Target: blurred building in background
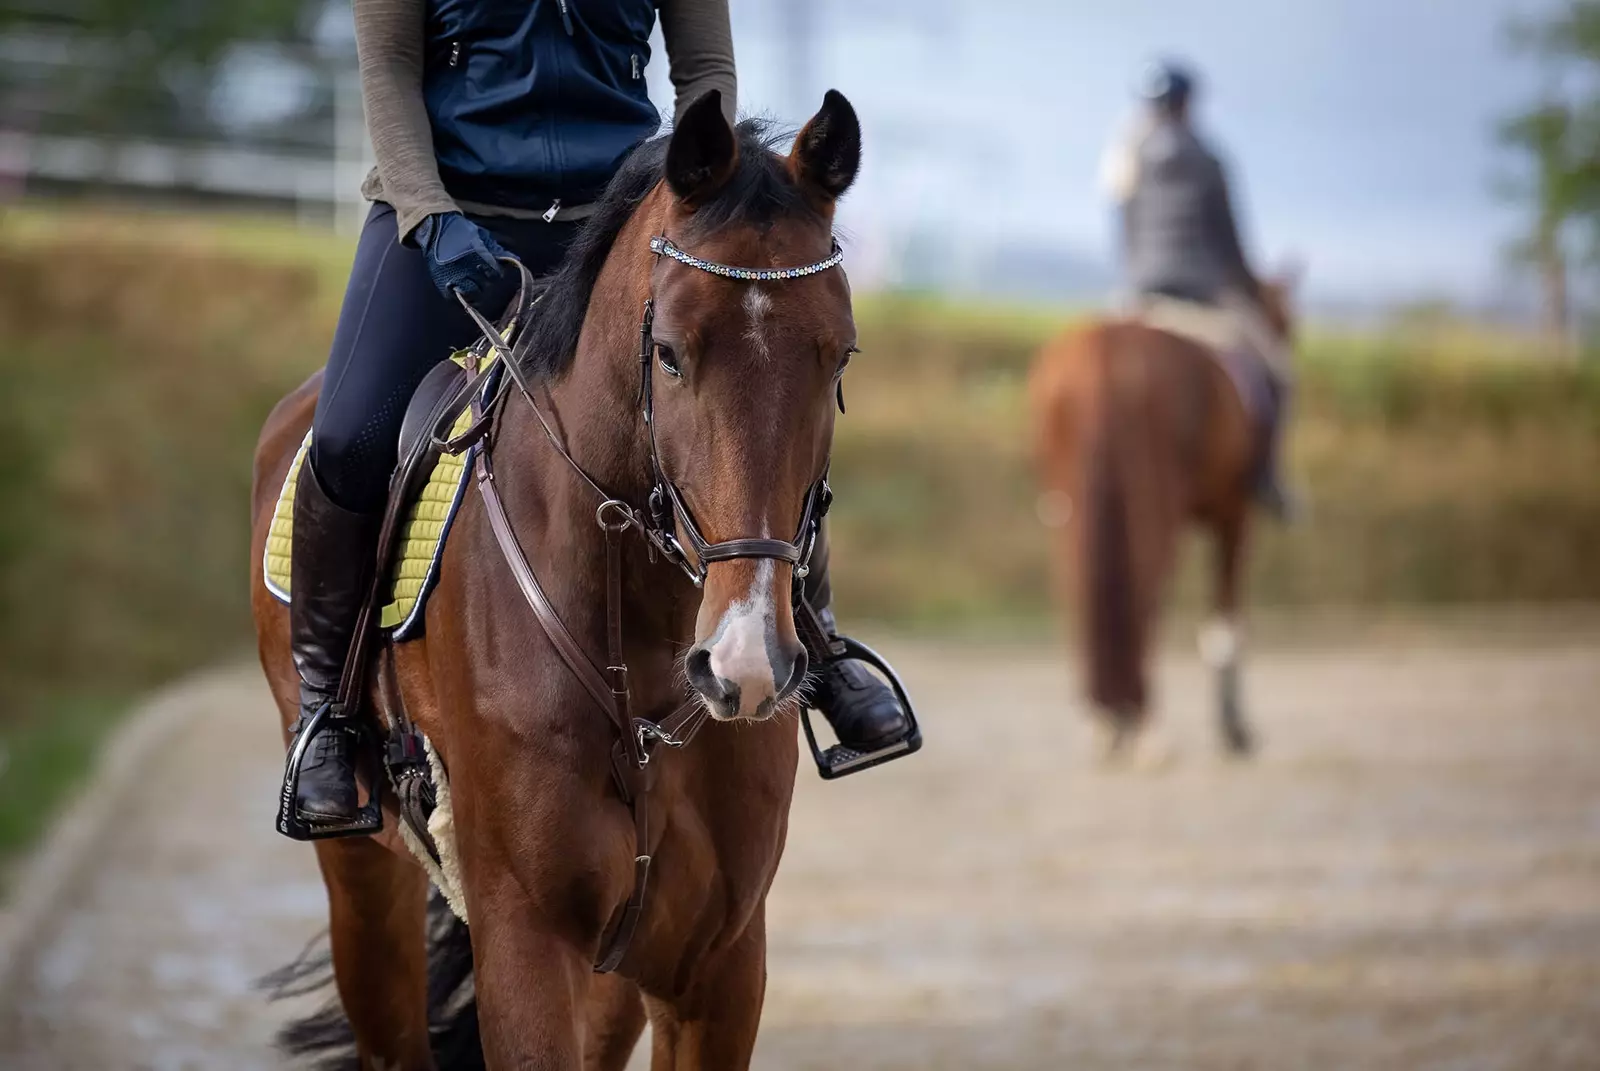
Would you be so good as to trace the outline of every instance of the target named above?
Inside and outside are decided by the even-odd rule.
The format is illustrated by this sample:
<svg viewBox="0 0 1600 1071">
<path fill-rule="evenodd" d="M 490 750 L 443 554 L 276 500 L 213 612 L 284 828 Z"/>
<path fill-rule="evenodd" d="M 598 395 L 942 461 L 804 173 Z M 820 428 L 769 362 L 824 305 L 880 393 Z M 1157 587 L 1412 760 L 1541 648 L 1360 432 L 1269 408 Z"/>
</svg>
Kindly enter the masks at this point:
<svg viewBox="0 0 1600 1071">
<path fill-rule="evenodd" d="M 791 122 L 812 113 L 824 88 L 837 85 L 856 102 L 866 127 L 867 165 L 842 214 L 858 285 L 1086 303 L 1113 290 L 1111 213 L 1094 181 L 1100 150 L 1126 118 L 1139 70 L 1153 55 L 1189 56 L 1207 77 L 1201 115 L 1237 164 L 1247 239 L 1267 261 L 1291 255 L 1310 262 L 1311 294 L 1319 311 L 1347 316 L 1394 305 L 1440 301 L 1499 319 L 1523 314 L 1530 300 L 1525 288 L 1508 287 L 1505 254 L 1516 211 L 1494 188 L 1502 158 L 1493 133 L 1498 119 L 1539 90 L 1541 74 L 1505 48 L 1506 23 L 1556 6 L 1553 0 L 1477 0 L 1403 6 L 1372 0 L 1265 5 L 1255 0 L 1218 0 L 1201 10 L 1180 0 L 1140 0 L 1105 10 L 1041 0 L 732 0 L 743 109 Z M 14 0 L 0 16 L 0 182 L 14 193 L 92 191 L 245 202 L 295 212 L 306 221 L 359 221 L 358 180 L 370 161 L 362 128 L 349 0 L 268 0 L 232 14 L 232 6 L 133 0 L 122 31 L 92 30 L 73 0 Z M 660 49 L 648 74 L 658 103 L 671 101 Z M 178 32 L 161 21 L 170 14 L 192 41 L 185 51 L 153 47 Z"/>
<path fill-rule="evenodd" d="M 289 17 L 288 32 L 259 40 L 226 40 L 202 64 L 152 48 L 148 63 L 129 56 L 140 48 L 74 16 L 74 4 L 27 0 L 9 16 L 0 45 L 0 170 L 11 191 L 158 196 L 167 200 L 223 201 L 298 212 L 310 222 L 336 219 L 341 204 L 353 201 L 369 152 L 362 122 L 354 43 L 347 4 L 310 5 Z"/>
</svg>

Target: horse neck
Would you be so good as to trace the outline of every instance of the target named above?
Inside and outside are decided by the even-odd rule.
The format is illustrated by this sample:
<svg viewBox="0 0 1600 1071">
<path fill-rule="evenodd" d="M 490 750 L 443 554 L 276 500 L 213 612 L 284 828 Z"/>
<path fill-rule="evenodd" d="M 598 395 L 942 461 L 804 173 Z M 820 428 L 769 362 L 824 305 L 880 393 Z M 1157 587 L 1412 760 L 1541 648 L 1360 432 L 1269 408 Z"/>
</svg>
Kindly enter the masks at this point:
<svg viewBox="0 0 1600 1071">
<path fill-rule="evenodd" d="M 591 296 L 577 351 L 568 370 L 536 394 L 551 427 L 578 465 L 608 494 L 638 510 L 645 507 L 652 484 L 648 435 L 638 403 L 640 367 L 637 353 L 639 321 L 650 286 L 649 201 L 619 235 Z M 592 656 L 604 655 L 605 589 L 605 538 L 595 519 L 601 496 L 558 455 L 530 407 L 513 393 L 495 443 L 498 479 L 515 479 L 521 486 L 508 507 L 518 532 L 538 533 L 542 548 L 527 536 L 527 553 L 546 564 L 538 570 L 542 584 L 565 590 L 567 597 L 557 599 L 568 627 L 587 641 Z M 639 638 L 650 637 L 658 648 L 664 636 L 690 643 L 698 598 L 692 586 L 674 567 L 648 560 L 643 540 L 632 530 L 621 533 L 623 555 L 622 614 L 630 661 L 653 662 L 654 652 L 639 651 Z M 675 687 L 670 671 L 661 686 Z"/>
<path fill-rule="evenodd" d="M 608 491 L 639 507 L 650 489 L 649 442 L 639 404 L 641 370 L 637 351 L 645 301 L 649 298 L 653 256 L 647 243 L 662 211 L 657 194 L 650 196 L 619 233 L 592 290 L 571 368 L 548 388 L 556 410 L 566 416 L 564 434 L 569 448 L 588 473 Z"/>
</svg>

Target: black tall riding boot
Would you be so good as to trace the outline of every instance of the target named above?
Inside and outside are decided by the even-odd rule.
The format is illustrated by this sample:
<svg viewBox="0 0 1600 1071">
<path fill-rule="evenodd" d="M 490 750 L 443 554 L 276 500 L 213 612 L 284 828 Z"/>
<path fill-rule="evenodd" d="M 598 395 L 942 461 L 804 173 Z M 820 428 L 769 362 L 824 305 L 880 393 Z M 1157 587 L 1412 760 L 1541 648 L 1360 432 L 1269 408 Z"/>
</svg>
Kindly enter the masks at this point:
<svg viewBox="0 0 1600 1071">
<path fill-rule="evenodd" d="M 334 702 L 374 562 L 382 515 L 348 512 L 330 499 L 313 470 L 309 455 L 301 466 L 294 504 L 290 620 L 292 654 L 301 681 L 300 714 L 294 730 L 298 732 L 321 707 Z M 359 813 L 353 735 L 324 720 L 301 765 L 295 807 L 310 821 L 335 823 L 352 821 Z"/>
<path fill-rule="evenodd" d="M 910 728 L 910 723 L 893 690 L 854 659 L 842 659 L 823 663 L 813 690 L 813 704 L 828 720 L 841 744 L 857 752 L 866 753 L 876 752 L 905 738 Z M 825 529 L 818 539 L 803 586 L 807 601 L 817 610 L 822 626 L 830 639 L 838 637 L 837 625 L 831 609 L 831 584 L 829 576 L 829 549 Z"/>
<path fill-rule="evenodd" d="M 1300 514 L 1299 502 L 1284 480 L 1281 468 L 1281 448 L 1288 401 L 1289 386 L 1275 376 L 1269 376 L 1269 409 L 1262 426 L 1253 479 L 1253 493 L 1256 500 L 1271 516 L 1282 522 L 1293 522 Z"/>
</svg>

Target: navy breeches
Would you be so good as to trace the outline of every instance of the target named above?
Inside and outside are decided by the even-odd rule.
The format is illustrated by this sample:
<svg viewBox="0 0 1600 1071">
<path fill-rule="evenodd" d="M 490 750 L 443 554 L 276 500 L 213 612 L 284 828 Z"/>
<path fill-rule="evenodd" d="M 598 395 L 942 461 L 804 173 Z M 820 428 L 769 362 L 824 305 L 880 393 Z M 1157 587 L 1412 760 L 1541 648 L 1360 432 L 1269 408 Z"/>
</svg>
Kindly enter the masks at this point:
<svg viewBox="0 0 1600 1071">
<path fill-rule="evenodd" d="M 441 295 L 428 276 L 423 252 L 397 242 L 396 214 L 390 205 L 375 202 L 362 229 L 313 421 L 312 466 L 329 495 L 340 507 L 357 512 L 375 512 L 383 507 L 397 455 L 399 432 L 407 402 L 426 373 L 442 359 L 476 339 L 478 330 L 454 298 Z M 473 217 L 538 277 L 555 269 L 580 224 L 495 217 Z"/>
</svg>

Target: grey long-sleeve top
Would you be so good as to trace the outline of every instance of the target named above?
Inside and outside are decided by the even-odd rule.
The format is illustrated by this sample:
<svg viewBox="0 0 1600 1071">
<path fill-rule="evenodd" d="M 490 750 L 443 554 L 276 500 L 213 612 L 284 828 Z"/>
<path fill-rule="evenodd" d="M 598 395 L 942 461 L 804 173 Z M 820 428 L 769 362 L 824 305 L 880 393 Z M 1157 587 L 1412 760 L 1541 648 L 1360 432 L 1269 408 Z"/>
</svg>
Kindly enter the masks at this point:
<svg viewBox="0 0 1600 1071">
<path fill-rule="evenodd" d="M 400 236 L 406 236 L 429 214 L 465 210 L 483 214 L 536 215 L 540 213 L 503 206 L 456 202 L 446 190 L 435 158 L 431 126 L 423 94 L 426 0 L 353 0 L 364 109 L 377 164 L 364 183 L 361 191 L 368 199 L 386 201 L 396 209 Z M 675 97 L 675 114 L 680 116 L 690 103 L 711 89 L 720 89 L 725 110 L 731 122 L 736 110 L 737 83 L 727 0 L 662 0 L 657 4 Z"/>
</svg>

